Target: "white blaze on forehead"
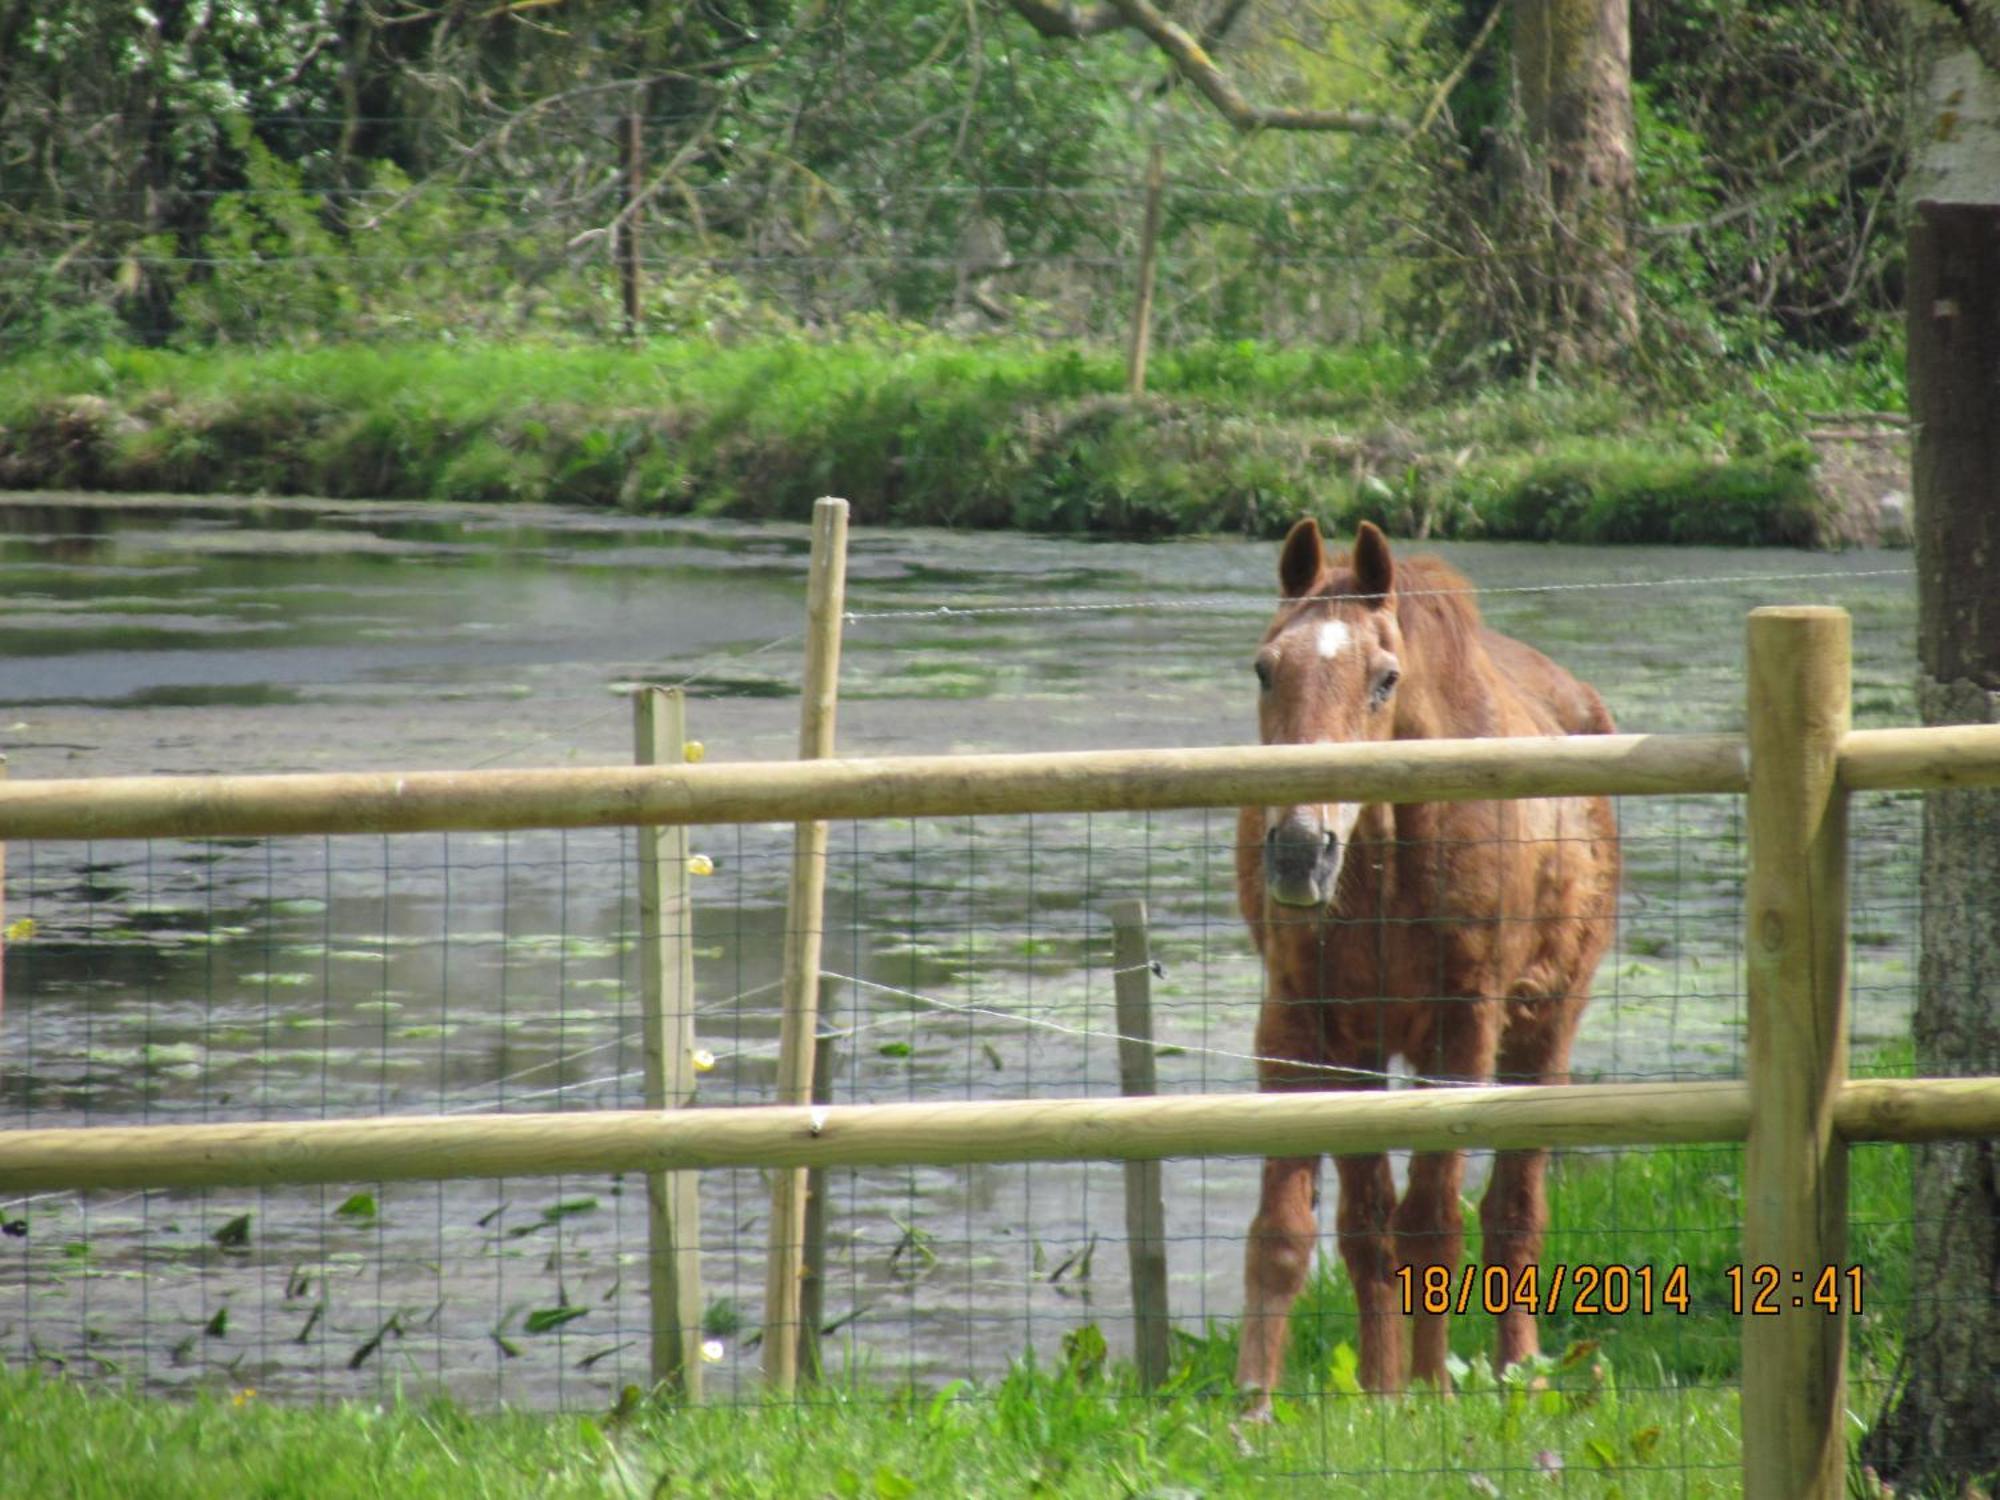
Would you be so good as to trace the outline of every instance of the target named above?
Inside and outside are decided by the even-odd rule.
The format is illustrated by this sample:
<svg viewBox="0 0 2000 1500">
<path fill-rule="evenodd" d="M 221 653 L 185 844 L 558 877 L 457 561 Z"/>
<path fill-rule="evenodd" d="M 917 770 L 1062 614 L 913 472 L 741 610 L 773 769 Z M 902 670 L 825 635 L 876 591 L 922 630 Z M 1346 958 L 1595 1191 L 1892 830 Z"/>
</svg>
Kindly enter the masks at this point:
<svg viewBox="0 0 2000 1500">
<path fill-rule="evenodd" d="M 1316 643 L 1319 656 L 1324 659 L 1332 659 L 1351 643 L 1352 637 L 1348 626 L 1340 620 L 1328 620 L 1320 623 L 1317 630 Z"/>
</svg>

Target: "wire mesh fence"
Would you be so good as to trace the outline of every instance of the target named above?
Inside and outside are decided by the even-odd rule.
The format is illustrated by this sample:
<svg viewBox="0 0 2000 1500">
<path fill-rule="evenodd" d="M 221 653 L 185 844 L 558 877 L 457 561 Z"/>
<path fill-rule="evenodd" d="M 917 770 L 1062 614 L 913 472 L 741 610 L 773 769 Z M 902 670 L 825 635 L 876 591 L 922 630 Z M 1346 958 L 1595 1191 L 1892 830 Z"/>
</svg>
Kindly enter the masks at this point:
<svg viewBox="0 0 2000 1500">
<path fill-rule="evenodd" d="M 9 1034 L 0 1101 L 18 1126 L 638 1107 L 641 1102 L 635 839 L 616 831 L 13 845 L 7 869 Z M 51 1194 L 5 1203 L 0 1329 L 8 1360 L 173 1389 L 215 1384 L 312 1399 L 430 1385 L 479 1404 L 601 1405 L 647 1373 L 645 1187 L 630 1176 L 242 1191 Z M 834 1103 L 1095 1096 L 1119 1092 L 1110 903 L 1142 896 L 1150 913 L 1153 1027 L 1161 1093 L 1252 1089 L 1261 974 L 1236 908 L 1234 815 L 1211 812 L 868 821 L 836 826 L 830 857 L 821 1015 Z M 1024 1358 L 1059 1364 L 1087 1326 L 1121 1359 L 1133 1345 L 1121 1168 L 1112 1162 L 833 1170 L 829 1175 L 821 1348 L 828 1372 L 896 1384 L 996 1379 Z M 1725 1268 L 1738 1260 L 1734 1147 L 1564 1152 L 1557 1158 L 1543 1276 L 1567 1267 L 1570 1289 L 1549 1288 L 1545 1346 L 1594 1349 L 1624 1385 L 1700 1386 L 1733 1379 L 1737 1338 Z M 1743 1076 L 1742 817 L 1738 798 L 1624 799 L 1618 810 L 1627 871 L 1617 933 L 1576 1044 L 1578 1082 Z M 788 829 L 698 829 L 694 930 L 701 1107 L 769 1103 L 774 1095 Z M 1181 1378 L 1226 1386 L 1257 1163 L 1213 1158 L 1164 1165 L 1169 1301 Z M 1853 1045 L 1857 1071 L 1908 1071 L 1915 801 L 1885 794 L 1856 806 Z M 711 1393 L 756 1400 L 769 1186 L 756 1170 L 716 1170 L 702 1175 L 704 1350 Z M 1302 1306 L 1292 1369 L 1302 1392 L 1326 1392 L 1357 1327 L 1336 1254 L 1328 1192 L 1316 1283 Z M 1856 1200 L 1858 1247 L 1907 1235 L 1891 1198 Z M 1896 1327 L 1894 1280 L 1871 1286 L 1859 1328 Z M 1491 1346 L 1488 1319 L 1464 1317 L 1454 1344 L 1469 1361 Z"/>
</svg>

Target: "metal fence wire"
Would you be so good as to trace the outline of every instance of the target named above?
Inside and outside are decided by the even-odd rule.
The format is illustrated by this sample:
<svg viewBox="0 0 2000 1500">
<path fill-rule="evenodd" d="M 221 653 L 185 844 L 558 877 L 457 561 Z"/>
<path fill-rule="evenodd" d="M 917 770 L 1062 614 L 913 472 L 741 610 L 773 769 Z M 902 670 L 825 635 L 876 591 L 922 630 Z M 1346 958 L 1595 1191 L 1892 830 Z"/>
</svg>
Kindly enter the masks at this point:
<svg viewBox="0 0 2000 1500">
<path fill-rule="evenodd" d="M 631 830 L 14 844 L 8 864 L 8 1046 L 0 1106 L 21 1127 L 640 1107 L 636 842 Z M 601 1405 L 647 1373 L 645 1183 L 631 1176 L 246 1190 L 54 1193 L 5 1202 L 0 1267 L 0 1347 L 9 1361 L 174 1390 L 207 1384 L 317 1400 L 422 1384 L 477 1404 Z M 832 841 L 821 997 L 834 1103 L 1097 1096 L 1120 1090 L 1110 904 L 1140 896 L 1150 912 L 1152 1027 L 1162 1093 L 1253 1088 L 1251 1037 L 1262 979 L 1235 906 L 1233 816 L 1199 812 L 869 821 L 838 824 Z M 1058 1363 L 1087 1326 L 1120 1358 L 1133 1348 L 1121 1168 L 1113 1162 L 833 1170 L 829 1175 L 821 1345 L 829 1378 L 850 1370 L 890 1384 L 996 1379 L 1023 1357 Z M 1744 1025 L 1739 798 L 1625 799 L 1618 808 L 1627 869 L 1617 931 L 1577 1042 L 1579 1082 L 1742 1077 Z M 695 960 L 700 1107 L 769 1103 L 774 1098 L 788 829 L 757 825 L 696 830 Z M 1559 1154 L 1545 1264 L 1699 1269 L 1696 1300 L 1726 1296 L 1713 1270 L 1738 1258 L 1732 1148 L 1668 1148 L 1635 1160 L 1607 1150 Z M 1855 1071 L 1905 1071 L 1913 971 L 1915 799 L 1886 793 L 1856 806 L 1853 949 Z M 1226 1381 L 1223 1328 L 1236 1318 L 1257 1163 L 1212 1159 L 1165 1163 L 1165 1228 L 1177 1369 Z M 756 1170 L 713 1170 L 702 1177 L 703 1355 L 713 1398 L 756 1401 L 769 1186 Z M 1573 1301 L 1543 1326 L 1554 1351 L 1592 1345 L 1626 1385 L 1733 1379 L 1733 1326 L 1654 1312 L 1594 1316 Z M 1320 1388 L 1357 1332 L 1334 1247 L 1329 1191 L 1316 1281 L 1302 1308 L 1293 1370 Z M 1488 1319 L 1464 1318 L 1456 1338 L 1466 1358 L 1491 1345 Z M 1862 1335 L 1900 1314 L 1886 1290 L 1863 1308 Z M 1854 1225 L 1858 1243 L 1908 1234 L 1901 1217 Z"/>
</svg>

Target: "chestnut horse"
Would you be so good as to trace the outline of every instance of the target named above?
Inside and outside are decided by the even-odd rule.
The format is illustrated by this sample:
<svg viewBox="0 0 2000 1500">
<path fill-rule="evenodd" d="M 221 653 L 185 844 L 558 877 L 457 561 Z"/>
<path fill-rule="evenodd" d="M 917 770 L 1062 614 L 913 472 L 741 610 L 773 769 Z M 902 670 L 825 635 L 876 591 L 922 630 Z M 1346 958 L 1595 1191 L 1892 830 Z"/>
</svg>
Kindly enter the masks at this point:
<svg viewBox="0 0 2000 1500">
<path fill-rule="evenodd" d="M 1402 1056 L 1419 1082 L 1567 1082 L 1569 1053 L 1594 970 L 1612 935 L 1620 859 L 1612 807 L 1605 797 L 1399 805 L 1338 803 L 1241 810 L 1237 862 L 1238 901 L 1264 962 L 1267 985 L 1255 1037 L 1263 1090 L 1382 1088 L 1392 1057 Z M 1465 579 L 1435 558 L 1394 561 L 1382 532 L 1364 522 L 1350 559 L 1329 558 L 1315 522 L 1301 520 L 1285 539 L 1278 568 L 1283 600 L 1255 656 L 1264 744 L 1609 733 L 1614 725 L 1599 696 L 1533 648 L 1484 627 Z M 1385 1154 L 1338 1157 L 1337 1239 L 1359 1302 L 1359 1380 L 1370 1391 L 1400 1391 L 1406 1379 L 1403 1327 L 1408 1299 L 1413 1377 L 1446 1388 L 1448 1315 L 1421 1311 L 1425 1269 L 1444 1267 L 1455 1299 L 1462 1247 L 1462 1152 L 1416 1153 L 1400 1203 Z M 1258 1210 L 1250 1227 L 1238 1379 L 1256 1416 L 1265 1416 L 1280 1374 L 1290 1310 L 1306 1279 L 1315 1245 L 1319 1158 L 1267 1159 Z M 1485 1266 L 1505 1268 L 1512 1288 L 1539 1258 L 1546 1218 L 1544 1150 L 1500 1151 L 1480 1209 Z M 1516 1305 L 1500 1313 L 1494 1363 L 1502 1367 L 1537 1352 L 1535 1316 Z"/>
</svg>

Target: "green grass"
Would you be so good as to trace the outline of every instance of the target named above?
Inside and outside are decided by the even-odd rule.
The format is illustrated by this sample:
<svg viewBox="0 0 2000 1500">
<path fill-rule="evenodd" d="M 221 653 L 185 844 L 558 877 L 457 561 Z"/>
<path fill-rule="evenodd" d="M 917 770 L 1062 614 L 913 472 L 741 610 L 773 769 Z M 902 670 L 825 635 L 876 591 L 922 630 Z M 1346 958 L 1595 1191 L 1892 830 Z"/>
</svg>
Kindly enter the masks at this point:
<svg viewBox="0 0 2000 1500">
<path fill-rule="evenodd" d="M 1392 1496 L 1541 1493 L 1555 1478 L 1565 1493 L 1610 1497 L 1733 1495 L 1739 1491 L 1738 1318 L 1729 1311 L 1726 1267 L 1739 1259 L 1740 1148 L 1690 1148 L 1564 1158 L 1551 1183 L 1551 1236 L 1544 1263 L 1687 1266 L 1690 1310 L 1583 1317 L 1570 1308 L 1541 1321 L 1546 1356 L 1497 1378 L 1488 1370 L 1489 1318 L 1454 1319 L 1455 1396 L 1365 1397 L 1356 1385 L 1353 1298 L 1337 1262 L 1322 1264 L 1299 1307 L 1285 1381 L 1271 1426 L 1243 1425 L 1232 1389 L 1234 1327 L 1177 1335 L 1174 1372 L 1164 1390 L 1142 1397 L 1091 1324 L 1071 1333 L 1058 1363 L 1023 1362 L 999 1382 L 922 1391 L 889 1387 L 861 1368 L 795 1406 L 745 1404 L 690 1410 L 648 1407 L 632 1390 L 617 1409 L 584 1417 L 472 1412 L 438 1401 L 281 1407 L 252 1392 L 220 1389 L 175 1402 L 15 1372 L 0 1373 L 0 1431 L 10 1493 L 91 1496 L 481 1496 L 1257 1496 L 1294 1490 Z M 1851 1404 L 1865 1417 L 1895 1359 L 1897 1320 L 1908 1299 L 1908 1152 L 1874 1147 L 1852 1156 L 1850 1258 L 1866 1268 L 1866 1307 L 1853 1329 Z"/>
<path fill-rule="evenodd" d="M 0 485 L 581 503 L 656 512 L 801 517 L 819 493 L 846 494 L 864 523 L 984 526 L 1138 535 L 1199 531 L 1274 532 L 1305 512 L 1342 527 L 1368 515 L 1403 533 L 1573 540 L 1824 543 L 1835 533 L 1800 440 L 1810 410 L 1900 403 L 1900 377 L 1881 361 L 1797 360 L 1752 371 L 1723 369 L 1671 399 L 1637 381 L 1444 391 L 1412 352 L 1384 345 L 1306 350 L 1223 342 L 1170 350 L 1155 359 L 1146 396 L 1124 397 L 1121 359 L 1102 348 L 912 334 L 834 341 L 657 339 L 636 348 L 544 344 L 343 344 L 300 349 L 112 350 L 16 360 L 0 386 Z"/>
<path fill-rule="evenodd" d="M 633 1409 L 585 1417 L 469 1412 L 443 1402 L 280 1407 L 239 1391 L 178 1402 L 84 1389 L 58 1379 L 0 1375 L 0 1420 L 9 1493 L 75 1497 L 386 1497 L 443 1500 L 447 1497 L 1254 1496 L 1339 1483 L 1343 1492 L 1389 1497 L 1432 1497 L 1446 1477 L 1458 1493 L 1514 1493 L 1560 1469 L 1569 1493 L 1621 1497 L 1727 1495 L 1737 1490 L 1736 1399 L 1731 1391 L 1621 1387 L 1601 1358 L 1584 1357 L 1530 1381 L 1479 1381 L 1447 1403 L 1429 1394 L 1388 1400 L 1338 1392 L 1283 1401 L 1271 1426 L 1243 1426 L 1229 1400 L 1174 1392 L 1142 1399 L 1113 1372 L 1022 1369 L 992 1387 L 951 1386 L 939 1392 L 887 1394 L 862 1388 L 820 1390 L 799 1406 L 726 1406 L 685 1411 Z M 1465 1488 L 1477 1474 L 1495 1488 Z"/>
</svg>

